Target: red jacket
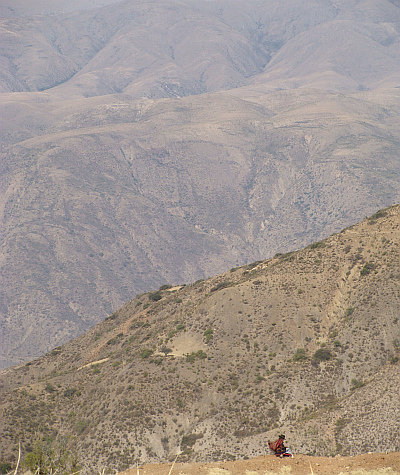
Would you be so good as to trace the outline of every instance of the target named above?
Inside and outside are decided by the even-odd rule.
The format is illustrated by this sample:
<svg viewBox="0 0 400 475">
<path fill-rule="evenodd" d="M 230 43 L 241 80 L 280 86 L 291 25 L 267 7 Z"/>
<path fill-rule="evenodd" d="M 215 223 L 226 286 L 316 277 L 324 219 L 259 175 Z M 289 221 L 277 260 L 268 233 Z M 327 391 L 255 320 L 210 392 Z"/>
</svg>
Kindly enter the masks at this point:
<svg viewBox="0 0 400 475">
<path fill-rule="evenodd" d="M 271 450 L 275 452 L 280 451 L 284 451 L 285 447 L 284 444 L 284 440 L 280 438 L 273 442 L 268 442 L 269 447 Z"/>
</svg>

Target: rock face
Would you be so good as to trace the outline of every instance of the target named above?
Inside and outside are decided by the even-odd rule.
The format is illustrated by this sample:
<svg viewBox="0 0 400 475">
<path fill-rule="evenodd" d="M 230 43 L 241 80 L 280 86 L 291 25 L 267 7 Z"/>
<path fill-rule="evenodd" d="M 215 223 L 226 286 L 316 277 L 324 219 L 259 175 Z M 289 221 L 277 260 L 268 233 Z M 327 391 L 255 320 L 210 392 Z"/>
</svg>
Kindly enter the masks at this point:
<svg viewBox="0 0 400 475">
<path fill-rule="evenodd" d="M 266 454 L 266 441 L 283 431 L 289 439 L 291 449 L 297 453 L 313 455 L 352 455 L 373 451 L 399 451 L 400 322 L 398 316 L 400 301 L 400 205 L 379 212 L 360 223 L 300 250 L 232 269 L 224 274 L 186 286 L 163 286 L 157 291 L 139 295 L 85 334 L 32 362 L 4 370 L 0 375 L 0 437 L 1 451 L 10 459 L 21 441 L 24 451 L 28 448 L 37 433 L 73 437 L 90 470 L 106 466 L 119 469 L 139 463 L 157 463 L 172 460 L 178 452 L 182 461 L 207 461 L 249 457 Z"/>
<path fill-rule="evenodd" d="M 228 1 L 139 2 L 102 0 L 82 2 L 20 2 L 1 5 L 0 62 L 0 366 L 5 367 L 39 355 L 80 334 L 137 294 L 170 283 L 191 282 L 242 264 L 307 245 L 400 200 L 398 150 L 400 137 L 398 80 L 399 76 L 399 9 L 397 3 L 312 2 Z"/>
</svg>

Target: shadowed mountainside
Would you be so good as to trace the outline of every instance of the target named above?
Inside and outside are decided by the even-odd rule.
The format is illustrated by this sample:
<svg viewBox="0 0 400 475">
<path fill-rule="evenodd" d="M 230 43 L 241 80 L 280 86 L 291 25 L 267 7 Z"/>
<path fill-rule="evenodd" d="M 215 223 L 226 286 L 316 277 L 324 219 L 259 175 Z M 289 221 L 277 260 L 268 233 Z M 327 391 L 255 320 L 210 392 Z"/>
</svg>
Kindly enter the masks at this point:
<svg viewBox="0 0 400 475">
<path fill-rule="evenodd" d="M 352 455 L 373 451 L 399 451 L 399 444 L 400 325 L 398 314 L 400 294 L 400 209 L 398 205 L 379 212 L 358 224 L 300 250 L 237 268 L 213 278 L 182 287 L 164 286 L 157 291 L 140 295 L 85 334 L 33 362 L 3 370 L 0 376 L 1 448 L 8 461 L 15 454 L 20 440 L 25 451 L 37 432 L 74 436 L 89 468 L 114 467 L 120 469 L 134 464 L 172 460 L 180 452 L 180 461 L 206 461 L 257 456 L 265 453 L 265 442 L 279 431 L 285 431 L 294 452 L 316 455 Z"/>
</svg>

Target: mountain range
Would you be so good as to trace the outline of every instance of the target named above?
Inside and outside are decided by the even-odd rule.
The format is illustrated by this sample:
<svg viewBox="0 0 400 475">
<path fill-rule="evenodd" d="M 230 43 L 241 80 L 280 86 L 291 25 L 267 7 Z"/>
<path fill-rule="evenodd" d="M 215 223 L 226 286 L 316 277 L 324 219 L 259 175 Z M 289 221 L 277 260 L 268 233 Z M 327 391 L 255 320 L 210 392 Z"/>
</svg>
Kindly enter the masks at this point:
<svg viewBox="0 0 400 475">
<path fill-rule="evenodd" d="M 0 362 L 1 368 L 32 359 L 84 332 L 139 293 L 167 284 L 189 283 L 253 261 L 303 247 L 400 200 L 399 163 L 400 120 L 399 57 L 400 10 L 398 1 L 314 0 L 309 2 L 164 0 L 146 2 L 100 0 L 19 2 L 4 1 L 0 9 Z"/>
</svg>

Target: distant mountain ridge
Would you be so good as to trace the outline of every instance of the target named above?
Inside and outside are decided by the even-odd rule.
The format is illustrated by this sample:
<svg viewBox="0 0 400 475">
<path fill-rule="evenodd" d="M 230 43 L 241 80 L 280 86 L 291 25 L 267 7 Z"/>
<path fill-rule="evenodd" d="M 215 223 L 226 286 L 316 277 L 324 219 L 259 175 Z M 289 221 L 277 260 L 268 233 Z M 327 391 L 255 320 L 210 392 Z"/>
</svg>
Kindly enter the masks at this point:
<svg viewBox="0 0 400 475">
<path fill-rule="evenodd" d="M 305 3 L 294 0 L 279 3 L 254 0 L 245 3 L 236 1 L 200 2 L 191 0 L 178 4 L 164 0 L 151 3 L 117 2 L 92 10 L 82 8 L 81 12 L 37 16 L 33 22 L 30 17 L 4 18 L 2 24 L 4 55 L 1 92 L 46 90 L 61 84 L 54 92 L 82 97 L 125 92 L 137 97 L 177 97 L 241 86 L 254 82 L 283 87 L 310 86 L 339 91 L 397 85 L 400 77 L 399 29 L 400 17 L 398 5 L 389 1 L 371 2 L 335 2 L 317 0 Z"/>
<path fill-rule="evenodd" d="M 0 372 L 0 445 L 6 461 L 11 459 L 21 441 L 23 451 L 28 450 L 36 433 L 75 437 L 76 445 L 84 456 L 86 470 L 107 467 L 120 470 L 136 464 L 165 462 L 180 454 L 180 461 L 210 461 L 251 457 L 264 454 L 266 441 L 284 430 L 294 452 L 315 455 L 352 455 L 369 452 L 399 451 L 400 322 L 398 315 L 400 300 L 400 205 L 380 211 L 362 222 L 303 249 L 233 269 L 223 274 L 185 286 L 163 286 L 157 291 L 139 295 L 85 334 L 32 362 Z"/>
</svg>

